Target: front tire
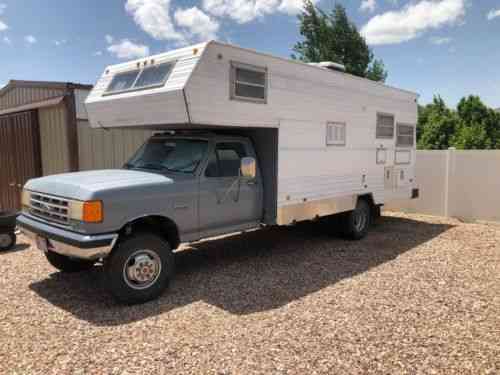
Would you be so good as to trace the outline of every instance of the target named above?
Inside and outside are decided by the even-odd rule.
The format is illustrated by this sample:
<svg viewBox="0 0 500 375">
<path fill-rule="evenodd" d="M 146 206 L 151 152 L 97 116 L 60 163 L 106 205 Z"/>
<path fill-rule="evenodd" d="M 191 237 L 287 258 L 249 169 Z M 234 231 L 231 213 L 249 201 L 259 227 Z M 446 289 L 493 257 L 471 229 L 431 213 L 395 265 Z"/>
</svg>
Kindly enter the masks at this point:
<svg viewBox="0 0 500 375">
<path fill-rule="evenodd" d="M 3 233 L 1 234 L 0 235 L 0 251 L 8 251 L 12 249 L 16 244 L 17 238 L 15 234 L 16 233 Z"/>
<path fill-rule="evenodd" d="M 127 304 L 134 304 L 143 303 L 159 297 L 166 288 L 173 275 L 174 261 L 173 254 L 169 243 L 160 237 L 152 234 L 139 234 L 128 238 L 119 243 L 105 263 L 105 270 L 108 288 L 111 294 L 120 302 Z"/>
<path fill-rule="evenodd" d="M 344 218 L 343 229 L 344 235 L 348 238 L 352 240 L 359 240 L 365 237 L 369 229 L 371 222 L 371 208 L 369 203 L 364 199 L 358 199 L 355 209 L 345 214 Z"/>
<path fill-rule="evenodd" d="M 91 269 L 94 266 L 95 262 L 91 261 L 76 259 L 71 258 L 51 251 L 46 251 L 45 255 L 49 263 L 54 267 L 62 272 L 68 273 L 72 273 L 84 271 Z"/>
</svg>

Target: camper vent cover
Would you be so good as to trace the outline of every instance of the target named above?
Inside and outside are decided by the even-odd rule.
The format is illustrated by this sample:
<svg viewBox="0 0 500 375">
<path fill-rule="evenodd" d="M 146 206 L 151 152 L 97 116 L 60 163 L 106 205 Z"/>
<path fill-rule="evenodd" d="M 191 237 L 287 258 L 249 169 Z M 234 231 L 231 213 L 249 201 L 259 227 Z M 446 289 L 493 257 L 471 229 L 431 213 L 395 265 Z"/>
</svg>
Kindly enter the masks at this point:
<svg viewBox="0 0 500 375">
<path fill-rule="evenodd" d="M 324 69 L 342 72 L 345 72 L 346 70 L 345 66 L 342 64 L 337 63 L 329 61 L 323 61 L 325 62 L 313 63 L 309 63 L 309 65 L 319 67 Z"/>
<path fill-rule="evenodd" d="M 326 141 L 327 145 L 344 146 L 346 143 L 346 124 L 337 122 L 330 122 L 327 124 L 327 128 Z"/>
</svg>

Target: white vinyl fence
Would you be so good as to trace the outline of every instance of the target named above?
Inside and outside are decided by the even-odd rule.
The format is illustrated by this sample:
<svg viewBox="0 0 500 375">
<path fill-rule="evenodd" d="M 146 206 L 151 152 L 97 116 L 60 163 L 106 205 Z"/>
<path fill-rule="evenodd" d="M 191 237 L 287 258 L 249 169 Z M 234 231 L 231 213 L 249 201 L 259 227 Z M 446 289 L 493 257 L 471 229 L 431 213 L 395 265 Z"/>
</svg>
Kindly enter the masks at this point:
<svg viewBox="0 0 500 375">
<path fill-rule="evenodd" d="M 387 205 L 385 209 L 461 218 L 467 220 L 500 221 L 500 151 L 460 151 L 452 149 L 441 151 L 417 151 L 416 177 L 420 190 L 420 198 L 412 201 L 395 201 Z"/>
</svg>

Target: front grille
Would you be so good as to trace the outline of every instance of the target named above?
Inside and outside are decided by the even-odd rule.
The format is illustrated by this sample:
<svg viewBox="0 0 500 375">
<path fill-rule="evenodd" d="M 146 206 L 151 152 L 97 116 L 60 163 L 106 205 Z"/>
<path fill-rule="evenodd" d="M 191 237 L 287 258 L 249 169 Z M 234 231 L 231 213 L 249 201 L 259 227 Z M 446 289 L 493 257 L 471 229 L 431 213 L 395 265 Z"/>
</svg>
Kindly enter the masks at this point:
<svg viewBox="0 0 500 375">
<path fill-rule="evenodd" d="M 32 215 L 37 216 L 50 221 L 65 225 L 69 224 L 69 201 L 58 197 L 33 192 L 31 193 L 29 210 Z"/>
</svg>

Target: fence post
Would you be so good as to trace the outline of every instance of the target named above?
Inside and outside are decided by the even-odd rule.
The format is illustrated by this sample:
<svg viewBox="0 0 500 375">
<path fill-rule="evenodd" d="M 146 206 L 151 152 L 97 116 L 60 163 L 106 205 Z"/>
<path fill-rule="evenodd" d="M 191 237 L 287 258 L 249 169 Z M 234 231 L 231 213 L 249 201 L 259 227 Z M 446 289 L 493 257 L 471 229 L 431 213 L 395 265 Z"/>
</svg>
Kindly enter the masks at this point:
<svg viewBox="0 0 500 375">
<path fill-rule="evenodd" d="M 455 147 L 451 147 L 446 150 L 446 172 L 445 176 L 444 199 L 444 215 L 447 217 L 451 216 L 449 215 L 450 187 L 450 179 L 452 171 L 452 166 L 454 154 L 454 152 L 456 149 Z"/>
</svg>

